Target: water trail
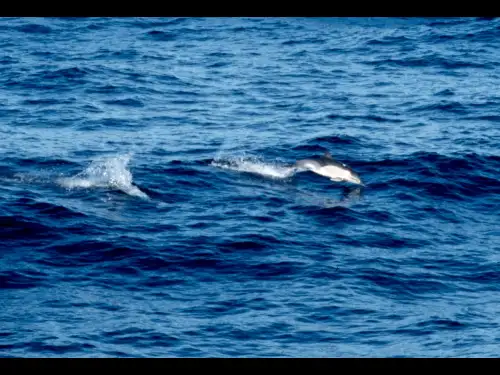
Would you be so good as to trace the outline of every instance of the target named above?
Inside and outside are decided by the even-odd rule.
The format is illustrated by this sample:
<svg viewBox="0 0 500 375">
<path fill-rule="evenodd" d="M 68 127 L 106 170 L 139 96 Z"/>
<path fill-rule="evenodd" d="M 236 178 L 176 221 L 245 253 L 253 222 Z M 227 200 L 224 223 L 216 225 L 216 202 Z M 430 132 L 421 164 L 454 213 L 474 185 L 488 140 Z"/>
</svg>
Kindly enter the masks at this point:
<svg viewBox="0 0 500 375">
<path fill-rule="evenodd" d="M 255 156 L 238 156 L 222 157 L 218 154 L 211 164 L 216 167 L 241 172 L 251 173 L 274 179 L 288 179 L 296 173 L 296 169 L 289 165 L 275 161 L 273 162 L 266 162 Z"/>
<path fill-rule="evenodd" d="M 57 181 L 60 185 L 69 189 L 80 188 L 88 188 L 101 187 L 117 189 L 129 195 L 146 199 L 150 198 L 143 192 L 132 184 L 132 173 L 126 168 L 133 154 L 125 154 L 93 161 L 85 170 L 72 177 L 61 178 Z"/>
</svg>

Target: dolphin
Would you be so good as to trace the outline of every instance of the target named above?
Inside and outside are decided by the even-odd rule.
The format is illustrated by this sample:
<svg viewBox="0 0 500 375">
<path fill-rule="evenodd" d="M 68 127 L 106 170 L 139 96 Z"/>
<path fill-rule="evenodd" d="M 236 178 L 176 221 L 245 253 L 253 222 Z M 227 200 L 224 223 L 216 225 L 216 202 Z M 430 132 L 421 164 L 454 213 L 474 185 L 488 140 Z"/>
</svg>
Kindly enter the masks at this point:
<svg viewBox="0 0 500 375">
<path fill-rule="evenodd" d="M 299 170 L 308 170 L 323 176 L 330 178 L 331 181 L 338 182 L 344 181 L 360 185 L 364 185 L 361 180 L 360 176 L 346 164 L 336 161 L 328 151 L 318 158 L 311 158 L 299 160 L 294 164 L 294 167 Z"/>
</svg>

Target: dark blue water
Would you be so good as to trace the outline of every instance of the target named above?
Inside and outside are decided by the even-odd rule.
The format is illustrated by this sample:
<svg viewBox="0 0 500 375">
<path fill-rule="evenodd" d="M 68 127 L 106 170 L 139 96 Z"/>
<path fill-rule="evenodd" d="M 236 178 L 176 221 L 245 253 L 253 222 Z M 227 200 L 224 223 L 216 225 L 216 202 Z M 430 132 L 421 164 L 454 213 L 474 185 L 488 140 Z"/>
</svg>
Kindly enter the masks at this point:
<svg viewBox="0 0 500 375">
<path fill-rule="evenodd" d="M 104 356 L 163 357 L 464 357 L 497 356 L 500 342 L 500 92 L 500 19 L 457 19 L 317 19 L 313 18 L 73 19 L 0 19 L 0 289 L 0 357 L 100 357 Z M 297 172 L 289 166 L 297 160 L 327 152 L 359 172 L 365 187 L 333 182 L 311 172 Z"/>
</svg>

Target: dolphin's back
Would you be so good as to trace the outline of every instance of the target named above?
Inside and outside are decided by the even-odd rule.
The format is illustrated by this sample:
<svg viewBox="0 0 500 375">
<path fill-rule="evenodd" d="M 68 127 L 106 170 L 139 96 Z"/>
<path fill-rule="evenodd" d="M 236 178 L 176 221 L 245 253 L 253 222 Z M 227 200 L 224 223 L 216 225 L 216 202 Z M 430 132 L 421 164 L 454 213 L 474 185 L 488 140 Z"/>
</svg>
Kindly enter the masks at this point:
<svg viewBox="0 0 500 375">
<path fill-rule="evenodd" d="M 302 159 L 303 160 L 299 160 L 294 164 L 298 167 L 312 167 L 317 168 L 326 166 L 330 165 L 335 166 L 341 168 L 346 168 L 347 166 L 335 160 L 329 153 L 325 153 L 325 155 L 319 156 L 321 157 Z"/>
<path fill-rule="evenodd" d="M 313 169 L 314 170 L 319 168 L 323 165 L 319 160 L 310 158 L 308 159 L 302 159 L 297 161 L 294 166 L 297 168 Z"/>
</svg>

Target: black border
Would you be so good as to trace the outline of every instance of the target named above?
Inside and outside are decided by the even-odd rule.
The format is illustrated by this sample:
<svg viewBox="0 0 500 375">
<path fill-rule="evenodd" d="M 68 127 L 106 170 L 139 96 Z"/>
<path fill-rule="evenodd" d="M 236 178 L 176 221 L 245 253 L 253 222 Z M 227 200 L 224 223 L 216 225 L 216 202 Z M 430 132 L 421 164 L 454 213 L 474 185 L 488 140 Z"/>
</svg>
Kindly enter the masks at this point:
<svg viewBox="0 0 500 375">
<path fill-rule="evenodd" d="M 408 2 L 394 1 L 378 2 L 366 1 L 302 2 L 277 2 L 273 4 L 267 1 L 247 2 L 219 2 L 185 1 L 167 2 L 163 1 L 135 2 L 130 1 L 112 2 L 98 2 L 94 1 L 76 2 L 6 2 L 1 6 L 0 17 L 140 17 L 263 17 L 304 17 L 433 17 L 500 17 L 500 7 L 495 7 L 493 2 L 474 3 L 460 2 Z"/>
<path fill-rule="evenodd" d="M 70 2 L 36 2 L 31 3 L 19 2 L 8 2 L 3 4 L 0 17 L 179 17 L 276 17 L 348 17 L 500 17 L 499 7 L 493 7 L 494 2 L 489 2 L 487 6 L 462 2 L 434 4 L 407 2 L 403 3 L 389 2 L 382 3 L 372 2 L 329 2 L 312 4 L 302 3 L 298 6 L 288 2 L 283 6 L 260 3 L 234 3 L 180 2 L 157 2 L 148 3 L 122 2 L 118 3 Z M 463 359 L 404 358 L 358 359 L 334 358 L 328 359 L 286 358 L 280 359 L 258 358 L 254 359 L 238 358 L 217 359 L 213 358 L 121 359 L 123 360 L 109 359 L 93 360 L 89 358 L 53 358 L 49 359 L 27 358 L 9 358 L 1 357 L 0 362 L 1 373 L 5 375 L 12 373 L 18 374 L 23 370 L 34 370 L 39 372 L 45 369 L 59 368 L 63 371 L 73 369 L 82 371 L 92 367 L 108 368 L 113 371 L 119 371 L 121 366 L 127 370 L 142 373 L 155 367 L 166 372 L 191 369 L 206 372 L 210 371 L 210 367 L 232 370 L 239 368 L 249 370 L 260 368 L 272 371 L 280 369 L 294 371 L 309 372 L 322 369 L 350 373 L 357 370 L 372 370 L 393 368 L 399 371 L 404 368 L 416 370 L 427 368 L 430 370 L 452 372 L 454 368 L 466 371 L 466 366 L 481 363 Z"/>
<path fill-rule="evenodd" d="M 112 358 L 52 358 L 48 359 L 32 358 L 0 358 L 0 366 L 3 375 L 12 374 L 19 374 L 24 370 L 33 370 L 38 372 L 57 368 L 64 372 L 73 369 L 77 371 L 83 371 L 95 368 L 117 372 L 122 370 L 142 374 L 147 371 L 163 371 L 162 374 L 173 373 L 177 370 L 198 370 L 208 374 L 212 369 L 219 369 L 253 371 L 258 369 L 269 370 L 274 375 L 278 375 L 275 370 L 283 370 L 289 373 L 298 371 L 302 374 L 313 375 L 316 370 L 329 370 L 328 373 L 345 373 L 352 374 L 359 370 L 366 374 L 371 375 L 371 371 L 395 369 L 399 374 L 401 370 L 414 371 L 424 370 L 452 372 L 460 370 L 467 371 L 467 365 L 477 365 L 481 359 L 455 358 L 340 358 L 127 358 L 118 359 Z"/>
</svg>

